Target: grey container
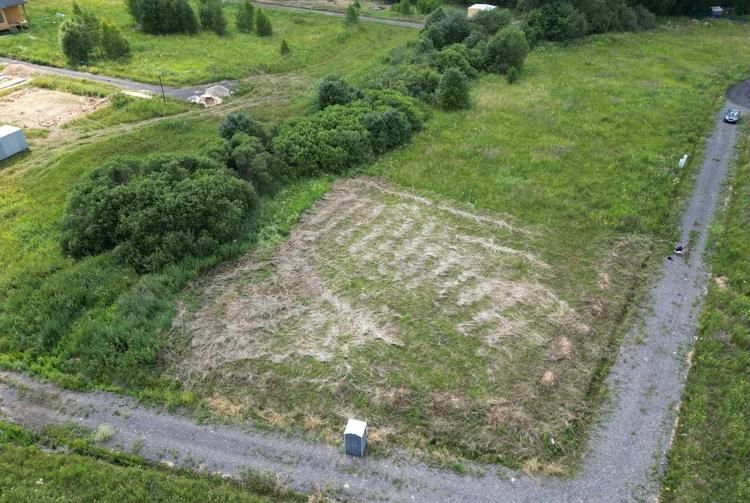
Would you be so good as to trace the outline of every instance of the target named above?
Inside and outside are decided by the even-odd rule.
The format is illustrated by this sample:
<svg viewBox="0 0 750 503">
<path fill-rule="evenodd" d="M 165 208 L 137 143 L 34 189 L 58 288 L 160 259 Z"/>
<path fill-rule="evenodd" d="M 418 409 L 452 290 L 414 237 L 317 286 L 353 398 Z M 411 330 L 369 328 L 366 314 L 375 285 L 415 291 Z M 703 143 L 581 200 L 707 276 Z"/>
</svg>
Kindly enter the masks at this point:
<svg viewBox="0 0 750 503">
<path fill-rule="evenodd" d="M 29 148 L 23 131 L 19 128 L 7 125 L 0 126 L 0 161 L 8 158 Z"/>
<path fill-rule="evenodd" d="M 346 454 L 360 457 L 364 455 L 367 443 L 367 424 L 366 422 L 353 419 L 349 419 L 344 435 L 345 447 Z"/>
</svg>

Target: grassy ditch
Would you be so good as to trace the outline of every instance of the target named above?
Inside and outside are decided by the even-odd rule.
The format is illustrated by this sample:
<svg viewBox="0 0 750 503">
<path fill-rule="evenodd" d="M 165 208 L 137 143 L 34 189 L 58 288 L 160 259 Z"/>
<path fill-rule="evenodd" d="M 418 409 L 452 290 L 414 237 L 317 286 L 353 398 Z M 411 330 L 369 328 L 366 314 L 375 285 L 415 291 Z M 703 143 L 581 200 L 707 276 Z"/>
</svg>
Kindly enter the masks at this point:
<svg viewBox="0 0 750 503">
<path fill-rule="evenodd" d="M 713 275 L 699 325 L 699 332 L 681 408 L 679 424 L 669 456 L 669 463 L 662 490 L 662 500 L 668 502 L 747 501 L 750 497 L 750 325 L 748 318 L 750 307 L 750 256 L 747 245 L 750 240 L 750 139 L 748 127 L 744 127 L 744 137 L 739 146 L 739 158 L 734 176 L 729 186 L 723 214 L 717 219 L 713 232 L 710 258 Z"/>
</svg>

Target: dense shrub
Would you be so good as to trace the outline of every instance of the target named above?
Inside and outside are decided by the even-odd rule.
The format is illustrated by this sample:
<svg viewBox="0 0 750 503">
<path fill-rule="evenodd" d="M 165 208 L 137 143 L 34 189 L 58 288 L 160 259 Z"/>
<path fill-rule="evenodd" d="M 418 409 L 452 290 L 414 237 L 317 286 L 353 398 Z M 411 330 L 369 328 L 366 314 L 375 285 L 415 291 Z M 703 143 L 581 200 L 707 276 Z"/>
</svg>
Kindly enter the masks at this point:
<svg viewBox="0 0 750 503">
<path fill-rule="evenodd" d="M 61 49 L 70 64 L 84 64 L 88 62 L 93 54 L 97 46 L 96 40 L 91 35 L 84 25 L 73 18 L 63 20 L 60 26 L 59 31 L 59 38 Z"/>
<path fill-rule="evenodd" d="M 419 131 L 422 127 L 427 115 L 424 105 L 420 103 L 417 99 L 403 94 L 395 90 L 371 90 L 366 93 L 366 98 L 374 110 L 386 110 L 390 108 L 396 109 L 403 114 L 409 124 L 412 133 Z"/>
<path fill-rule="evenodd" d="M 86 31 L 94 46 L 99 46 L 101 39 L 101 22 L 94 13 L 76 2 L 73 2 L 73 16 L 74 20 L 82 25 L 82 29 Z"/>
<path fill-rule="evenodd" d="M 506 75 L 506 79 L 508 83 L 509 84 L 513 84 L 518 80 L 519 76 L 519 72 L 517 68 L 512 66 L 508 70 Z"/>
<path fill-rule="evenodd" d="M 255 18 L 254 7 L 250 1 L 251 0 L 244 0 L 240 3 L 235 19 L 237 30 L 242 33 L 250 33 L 253 31 Z"/>
<path fill-rule="evenodd" d="M 135 19 L 141 26 L 144 32 L 152 34 L 160 34 L 181 33 L 194 34 L 198 32 L 198 21 L 194 11 L 186 0 L 137 0 L 136 6 L 134 10 L 136 14 Z"/>
<path fill-rule="evenodd" d="M 615 29 L 619 31 L 636 31 L 639 29 L 638 22 L 638 16 L 634 10 L 623 2 L 616 2 L 613 10 L 615 14 L 616 24 Z"/>
<path fill-rule="evenodd" d="M 263 141 L 259 138 L 240 132 L 228 141 L 224 140 L 223 144 L 213 152 L 211 157 L 227 166 L 238 174 L 242 178 L 251 183 L 258 193 L 263 195 L 272 194 L 283 182 L 284 171 L 280 162 L 267 151 Z"/>
<path fill-rule="evenodd" d="M 485 49 L 485 63 L 488 71 L 496 73 L 505 73 L 511 68 L 515 68 L 518 73 L 522 68 L 526 57 L 529 51 L 529 46 L 527 42 L 525 33 L 520 29 L 514 26 L 510 26 L 503 29 L 499 32 L 490 40 Z"/>
<path fill-rule="evenodd" d="M 399 0 L 399 2 L 393 5 L 391 9 L 394 11 L 404 15 L 408 15 L 412 14 L 413 9 L 410 0 Z"/>
<path fill-rule="evenodd" d="M 585 16 L 573 7 L 569 2 L 554 2 L 537 9 L 532 10 L 527 17 L 525 31 L 529 40 L 533 42 L 540 40 L 563 41 L 577 38 L 586 34 L 587 28 Z"/>
<path fill-rule="evenodd" d="M 256 15 L 256 30 L 258 35 L 263 37 L 267 37 L 272 36 L 273 32 L 271 22 L 269 18 L 263 10 L 258 9 Z"/>
<path fill-rule="evenodd" d="M 117 259 L 132 266 L 140 272 L 155 271 L 170 263 L 175 263 L 186 257 L 210 255 L 221 244 L 231 240 L 252 221 L 258 206 L 257 198 L 251 186 L 217 163 L 201 158 L 160 156 L 143 161 L 116 161 L 96 170 L 73 190 L 64 215 L 61 243 L 64 252 L 76 258 L 113 250 Z"/>
<path fill-rule="evenodd" d="M 342 105 L 353 101 L 359 99 L 363 96 L 361 91 L 347 83 L 343 78 L 335 75 L 329 75 L 319 84 L 318 89 L 317 103 L 319 109 L 323 109 L 331 105 Z"/>
<path fill-rule="evenodd" d="M 101 28 L 101 47 L 104 54 L 107 58 L 114 59 L 122 59 L 128 57 L 130 54 L 130 47 L 129 43 L 121 33 L 117 27 L 107 22 L 103 22 Z"/>
<path fill-rule="evenodd" d="M 221 0 L 200 0 L 199 11 L 200 22 L 202 27 L 215 33 L 220 36 L 226 34 L 227 23 L 224 15 Z"/>
<path fill-rule="evenodd" d="M 280 46 L 280 54 L 283 56 L 287 56 L 287 55 L 291 54 L 291 49 L 289 45 L 285 39 L 283 39 Z"/>
<path fill-rule="evenodd" d="M 384 111 L 374 111 L 365 115 L 363 119 L 363 123 L 369 134 L 370 141 L 374 154 L 382 154 L 398 146 L 406 143 L 410 140 L 412 132 L 411 126 L 403 113 L 393 108 L 389 108 Z"/>
<path fill-rule="evenodd" d="M 425 65 L 417 65 L 405 64 L 403 65 L 389 65 L 382 68 L 376 73 L 372 75 L 367 83 L 367 87 L 374 89 L 391 89 L 421 100 L 427 103 L 432 103 L 434 100 L 434 94 L 440 81 L 440 74 L 435 70 Z"/>
<path fill-rule="evenodd" d="M 458 68 L 450 68 L 442 75 L 439 86 L 437 90 L 437 104 L 443 109 L 448 111 L 470 108 L 470 98 L 467 78 Z"/>
<path fill-rule="evenodd" d="M 656 16 L 646 8 L 642 5 L 636 5 L 634 8 L 637 18 L 638 25 L 640 29 L 647 30 L 652 29 L 656 27 Z"/>
<path fill-rule="evenodd" d="M 416 5 L 416 10 L 421 14 L 427 15 L 431 13 L 440 7 L 442 3 L 441 0 L 417 0 Z"/>
<path fill-rule="evenodd" d="M 471 79 L 475 78 L 479 74 L 473 66 L 470 59 L 469 49 L 463 44 L 453 44 L 446 47 L 436 54 L 433 60 L 433 66 L 438 69 L 441 73 L 452 67 L 460 69 L 465 75 Z"/>
<path fill-rule="evenodd" d="M 368 162 L 372 157 L 372 150 L 366 129 L 363 124 L 363 117 L 371 111 L 371 107 L 360 100 L 346 105 L 332 105 L 314 114 L 289 120 L 282 124 L 277 135 L 272 141 L 272 151 L 287 165 L 292 176 L 310 176 L 325 173 L 340 174 L 352 167 Z"/>
<path fill-rule="evenodd" d="M 512 16 L 509 10 L 505 9 L 491 9 L 493 10 L 479 11 L 470 21 L 473 23 L 482 27 L 484 32 L 491 36 L 497 33 L 501 29 L 511 24 L 512 20 Z"/>
<path fill-rule="evenodd" d="M 435 11 L 428 17 L 422 36 L 430 39 L 436 49 L 440 49 L 448 45 L 462 42 L 468 37 L 472 30 L 473 25 L 469 21 L 464 12 L 454 11 L 446 12 L 441 8 Z"/>
<path fill-rule="evenodd" d="M 253 118 L 245 112 L 239 111 L 228 114 L 222 121 L 219 126 L 219 135 L 226 140 L 231 140 L 237 133 L 241 133 L 258 138 L 265 144 L 270 140 L 270 134 L 267 128 L 261 123 Z"/>
<path fill-rule="evenodd" d="M 359 23 L 359 10 L 353 5 L 349 5 L 346 10 L 346 14 L 345 21 L 347 25 L 354 25 Z"/>
</svg>

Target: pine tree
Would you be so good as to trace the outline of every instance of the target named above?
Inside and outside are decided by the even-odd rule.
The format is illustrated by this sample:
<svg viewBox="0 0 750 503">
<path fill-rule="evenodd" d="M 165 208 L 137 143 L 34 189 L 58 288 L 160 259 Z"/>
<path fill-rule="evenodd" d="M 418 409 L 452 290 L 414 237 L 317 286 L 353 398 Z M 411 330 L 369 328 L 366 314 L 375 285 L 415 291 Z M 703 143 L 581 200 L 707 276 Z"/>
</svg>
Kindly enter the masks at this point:
<svg viewBox="0 0 750 503">
<path fill-rule="evenodd" d="M 268 37 L 272 35 L 273 31 L 272 26 L 270 20 L 263 10 L 259 9 L 258 8 L 256 16 L 256 30 L 259 36 Z"/>
<path fill-rule="evenodd" d="M 236 24 L 238 32 L 247 33 L 251 33 L 253 30 L 255 18 L 254 6 L 252 4 L 249 0 L 244 0 L 239 6 L 236 18 Z"/>
</svg>

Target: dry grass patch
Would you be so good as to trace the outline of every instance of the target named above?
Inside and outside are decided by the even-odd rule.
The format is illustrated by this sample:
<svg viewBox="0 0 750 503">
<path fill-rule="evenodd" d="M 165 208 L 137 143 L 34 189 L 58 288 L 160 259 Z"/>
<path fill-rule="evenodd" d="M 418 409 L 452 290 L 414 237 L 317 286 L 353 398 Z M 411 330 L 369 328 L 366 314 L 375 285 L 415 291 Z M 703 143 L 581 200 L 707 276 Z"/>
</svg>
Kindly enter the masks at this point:
<svg viewBox="0 0 750 503">
<path fill-rule="evenodd" d="M 588 386 L 606 352 L 610 334 L 606 321 L 616 310 L 610 300 L 598 300 L 596 309 L 582 300 L 586 291 L 594 290 L 599 267 L 608 267 L 612 286 L 622 288 L 632 271 L 623 276 L 616 257 L 604 258 L 589 271 L 590 283 L 571 284 L 559 281 L 556 265 L 550 262 L 545 249 L 546 229 L 523 227 L 501 215 L 484 213 L 411 193 L 376 179 L 364 178 L 338 182 L 276 250 L 258 251 L 216 271 L 195 288 L 200 300 L 192 310 L 183 305 L 174 323 L 171 373 L 198 388 L 210 381 L 246 404 L 256 417 L 279 426 L 297 426 L 333 439 L 346 416 L 367 418 L 378 433 L 373 445 L 405 444 L 422 448 L 442 448 L 467 456 L 508 462 L 560 454 L 556 447 L 549 453 L 548 438 L 561 438 L 583 414 Z"/>
</svg>

